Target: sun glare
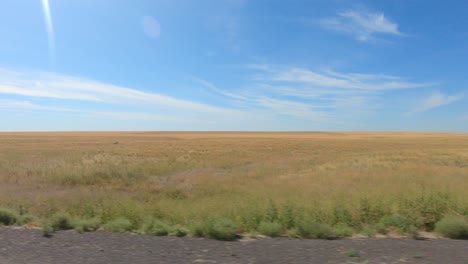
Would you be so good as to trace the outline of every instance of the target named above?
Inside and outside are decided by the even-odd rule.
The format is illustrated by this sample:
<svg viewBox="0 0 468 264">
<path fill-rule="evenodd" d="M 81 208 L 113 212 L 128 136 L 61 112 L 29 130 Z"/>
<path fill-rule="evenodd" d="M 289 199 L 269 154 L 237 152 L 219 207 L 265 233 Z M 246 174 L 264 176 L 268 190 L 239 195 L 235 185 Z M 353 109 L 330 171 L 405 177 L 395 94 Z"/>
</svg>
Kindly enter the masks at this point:
<svg viewBox="0 0 468 264">
<path fill-rule="evenodd" d="M 49 51 L 50 62 L 51 68 L 54 64 L 55 57 L 54 52 L 55 54 L 54 31 L 53 26 L 50 9 L 49 1 L 47 0 L 41 0 L 46 26 L 47 35 L 48 39 Z"/>
</svg>

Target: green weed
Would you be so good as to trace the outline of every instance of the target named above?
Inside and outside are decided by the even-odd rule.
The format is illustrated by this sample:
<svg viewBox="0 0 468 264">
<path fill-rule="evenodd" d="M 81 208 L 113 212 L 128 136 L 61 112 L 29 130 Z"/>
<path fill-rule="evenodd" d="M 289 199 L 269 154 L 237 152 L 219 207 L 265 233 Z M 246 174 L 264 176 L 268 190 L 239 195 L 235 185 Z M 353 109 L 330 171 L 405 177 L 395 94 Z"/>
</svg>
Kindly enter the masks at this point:
<svg viewBox="0 0 468 264">
<path fill-rule="evenodd" d="M 74 219 L 67 213 L 60 212 L 53 215 L 52 216 L 49 220 L 49 222 L 51 226 L 54 231 L 61 230 L 66 230 L 73 229 L 75 224 Z"/>
<path fill-rule="evenodd" d="M 354 230 L 352 228 L 348 226 L 343 224 L 340 224 L 335 227 L 335 235 L 338 237 L 350 237 L 354 234 Z"/>
<path fill-rule="evenodd" d="M 337 236 L 336 235 L 332 227 L 326 224 L 307 221 L 302 221 L 298 223 L 297 229 L 298 235 L 304 238 L 325 239 L 333 238 Z"/>
<path fill-rule="evenodd" d="M 90 232 L 95 231 L 99 228 L 101 224 L 101 220 L 99 218 L 95 217 L 96 218 L 84 219 L 76 220 L 75 223 L 75 229 L 76 231 L 81 233 L 84 232 Z"/>
<path fill-rule="evenodd" d="M 15 224 L 18 221 L 19 217 L 19 213 L 14 210 L 6 208 L 0 208 L 0 224 L 6 225 L 8 225 L 6 226 Z"/>
<path fill-rule="evenodd" d="M 258 228 L 258 231 L 263 235 L 271 237 L 277 237 L 281 236 L 283 231 L 282 228 L 281 224 L 280 224 L 276 222 L 261 222 Z"/>
<path fill-rule="evenodd" d="M 468 222 L 464 217 L 458 216 L 446 216 L 441 220 L 437 223 L 435 228 L 436 232 L 446 237 L 454 239 L 468 239 Z"/>
<path fill-rule="evenodd" d="M 158 219 L 157 219 L 151 217 L 147 218 L 146 218 L 143 224 L 142 229 L 143 233 L 145 234 L 159 236 L 166 236 L 171 232 L 173 231 L 171 227 L 165 223 Z"/>
<path fill-rule="evenodd" d="M 123 217 L 119 217 L 103 225 L 104 230 L 110 231 L 113 232 L 128 232 L 132 230 L 132 224 L 128 219 Z"/>
<path fill-rule="evenodd" d="M 211 238 L 219 240 L 232 240 L 236 239 L 237 235 L 237 232 L 239 228 L 238 225 L 231 220 L 227 218 L 216 218 L 209 221 L 208 221 L 206 226 L 205 229 L 204 235 Z"/>
</svg>

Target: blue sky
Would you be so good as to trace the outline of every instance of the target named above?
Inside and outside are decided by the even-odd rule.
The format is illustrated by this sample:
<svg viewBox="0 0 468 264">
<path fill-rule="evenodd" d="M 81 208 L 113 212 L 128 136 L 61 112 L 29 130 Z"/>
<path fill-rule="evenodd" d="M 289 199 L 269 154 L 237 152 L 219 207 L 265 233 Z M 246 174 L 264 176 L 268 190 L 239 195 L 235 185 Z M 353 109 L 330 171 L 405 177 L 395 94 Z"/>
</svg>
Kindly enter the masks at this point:
<svg viewBox="0 0 468 264">
<path fill-rule="evenodd" d="M 151 0 L 145 1 L 95 0 L 4 0 L 0 5 L 0 131 L 137 130 L 230 130 L 315 131 L 319 130 L 468 131 L 468 101 L 466 80 L 468 75 L 468 1 L 445 1 L 399 0 L 392 1 L 298 0 Z"/>
</svg>

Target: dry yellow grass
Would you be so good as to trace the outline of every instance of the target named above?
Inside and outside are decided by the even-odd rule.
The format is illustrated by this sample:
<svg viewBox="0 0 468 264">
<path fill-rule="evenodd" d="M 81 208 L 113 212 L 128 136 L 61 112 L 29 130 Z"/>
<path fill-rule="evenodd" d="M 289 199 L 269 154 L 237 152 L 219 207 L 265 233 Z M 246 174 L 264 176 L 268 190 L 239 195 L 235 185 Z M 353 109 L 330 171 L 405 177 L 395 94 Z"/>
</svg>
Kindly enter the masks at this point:
<svg viewBox="0 0 468 264">
<path fill-rule="evenodd" d="M 231 218 L 246 230 L 255 229 L 261 220 L 275 218 L 285 222 L 288 217 L 293 221 L 304 218 L 332 224 L 343 223 L 356 227 L 366 223 L 376 222 L 384 215 L 399 213 L 410 219 L 421 228 L 431 229 L 436 221 L 446 214 L 468 215 L 468 135 L 443 133 L 370 133 L 364 132 L 318 133 L 153 132 L 75 132 L 71 133 L 0 133 L 0 207 L 9 207 L 43 217 L 58 211 L 65 211 L 77 216 L 87 217 L 98 216 L 107 221 L 122 215 L 139 224 L 146 215 L 153 215 L 175 224 L 189 225 L 219 216 Z"/>
</svg>

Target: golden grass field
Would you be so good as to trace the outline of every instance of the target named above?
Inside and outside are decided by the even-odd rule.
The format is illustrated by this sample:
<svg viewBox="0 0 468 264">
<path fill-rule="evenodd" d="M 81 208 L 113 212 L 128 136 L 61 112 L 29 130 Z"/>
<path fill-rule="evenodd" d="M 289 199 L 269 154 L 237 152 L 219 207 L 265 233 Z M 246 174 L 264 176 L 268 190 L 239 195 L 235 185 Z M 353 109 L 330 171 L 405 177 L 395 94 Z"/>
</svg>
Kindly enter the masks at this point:
<svg viewBox="0 0 468 264">
<path fill-rule="evenodd" d="M 332 225 L 345 224 L 357 230 L 368 224 L 377 223 L 383 216 L 397 213 L 409 219 L 420 229 L 432 230 L 435 222 L 445 215 L 468 215 L 468 134 L 430 133 L 377 133 L 357 132 L 317 133 L 155 132 L 67 132 L 61 133 L 0 133 L 0 207 L 12 208 L 44 219 L 57 211 L 84 218 L 98 216 L 105 222 L 120 216 L 127 217 L 136 227 L 148 215 L 162 219 L 168 223 L 189 226 L 214 217 L 224 217 L 234 220 L 245 233 L 256 229 L 261 221 L 278 219 L 285 229 L 294 227 L 296 219 L 307 219 Z"/>
</svg>

